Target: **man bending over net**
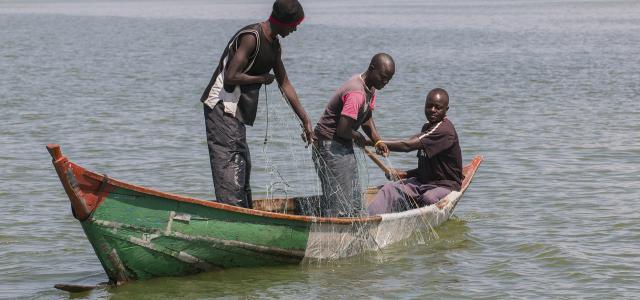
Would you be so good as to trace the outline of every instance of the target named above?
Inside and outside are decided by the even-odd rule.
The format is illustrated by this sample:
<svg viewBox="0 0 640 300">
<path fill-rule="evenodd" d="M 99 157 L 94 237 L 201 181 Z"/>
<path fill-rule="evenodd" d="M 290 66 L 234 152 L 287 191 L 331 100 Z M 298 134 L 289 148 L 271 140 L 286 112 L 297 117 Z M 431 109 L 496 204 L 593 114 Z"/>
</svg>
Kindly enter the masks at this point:
<svg viewBox="0 0 640 300">
<path fill-rule="evenodd" d="M 312 157 L 318 174 L 320 178 L 323 195 L 320 206 L 320 215 L 325 216 L 356 216 L 362 213 L 361 193 L 358 184 L 357 164 L 353 147 L 353 142 L 360 147 L 364 146 L 365 138 L 358 130 L 361 126 L 372 141 L 377 142 L 380 138 L 373 121 L 372 114 L 375 105 L 376 91 L 385 87 L 395 73 L 395 63 L 389 54 L 379 53 L 372 57 L 367 70 L 363 73 L 354 75 L 339 88 L 333 95 L 317 124 L 314 131 L 317 138 L 315 142 Z M 378 153 L 389 154 L 384 144 L 380 143 L 376 145 Z"/>
<path fill-rule="evenodd" d="M 385 184 L 374 197 L 367 210 L 370 215 L 380 214 L 401 211 L 420 206 L 434 204 L 451 192 L 460 190 L 462 178 L 462 158 L 457 134 L 453 125 L 446 116 L 448 110 L 449 98 L 448 93 L 443 89 L 437 88 L 430 91 L 427 96 L 425 106 L 425 115 L 428 121 L 422 128 L 421 132 L 406 140 L 394 141 L 383 141 L 390 151 L 405 152 L 418 151 L 418 168 L 406 171 L 394 169 L 386 176 L 400 180 Z"/>
</svg>

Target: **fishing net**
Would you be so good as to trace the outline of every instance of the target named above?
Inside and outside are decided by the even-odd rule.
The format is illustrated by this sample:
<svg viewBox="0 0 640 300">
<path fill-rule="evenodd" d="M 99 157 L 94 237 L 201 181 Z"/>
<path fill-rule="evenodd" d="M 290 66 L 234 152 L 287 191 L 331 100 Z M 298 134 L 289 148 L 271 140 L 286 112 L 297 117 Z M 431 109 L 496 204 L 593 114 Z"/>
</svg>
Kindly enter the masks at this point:
<svg viewBox="0 0 640 300">
<path fill-rule="evenodd" d="M 326 216 L 327 206 L 326 196 L 337 200 L 330 204 L 336 213 L 330 217 L 366 217 L 366 203 L 375 193 L 377 189 L 367 189 L 374 184 L 370 182 L 369 169 L 373 165 L 360 148 L 354 147 L 356 159 L 353 182 L 354 195 L 348 195 L 339 185 L 325 184 L 323 194 L 323 186 L 319 176 L 333 177 L 332 169 L 317 169 L 312 158 L 317 148 L 312 145 L 306 147 L 300 136 L 302 131 L 300 122 L 287 102 L 277 89 L 264 89 L 264 103 L 259 107 L 259 113 L 254 126 L 254 130 L 248 130 L 248 140 L 253 154 L 252 163 L 252 187 L 254 202 L 254 208 L 279 213 L 315 216 Z M 312 263 L 332 262 L 339 258 L 348 257 L 363 253 L 374 254 L 382 254 L 382 248 L 398 241 L 421 242 L 437 236 L 431 228 L 446 218 L 445 214 L 433 213 L 427 214 L 423 211 L 435 207 L 424 207 L 419 210 L 411 210 L 393 217 L 386 217 L 380 222 L 363 221 L 342 223 L 328 223 L 312 222 L 305 257 Z M 404 211 L 417 206 L 415 200 L 405 197 L 395 207 L 395 211 Z M 317 163 L 323 163 L 322 159 L 316 155 Z M 385 160 L 388 166 L 393 166 L 389 160 Z"/>
<path fill-rule="evenodd" d="M 252 180 L 251 184 L 254 199 L 265 204 L 264 208 L 276 212 L 315 216 L 322 216 L 324 207 L 320 197 L 323 193 L 323 188 L 312 157 L 317 148 L 313 145 L 306 146 L 301 136 L 302 130 L 299 120 L 282 95 L 278 92 L 265 89 L 264 103 L 259 107 L 258 115 L 253 130 L 247 130 L 248 138 L 252 153 Z M 350 217 L 357 217 L 366 215 L 362 201 L 351 201 L 355 197 L 363 197 L 348 195 L 339 186 L 325 185 L 324 195 L 337 195 L 336 210 L 342 212 L 353 212 Z M 354 194 L 363 195 L 367 187 L 371 185 L 369 181 L 368 170 L 369 165 L 361 150 L 356 147 L 354 152 L 356 157 L 356 167 L 353 180 Z M 319 171 L 321 175 L 330 178 L 335 176 L 332 171 L 323 169 Z"/>
</svg>

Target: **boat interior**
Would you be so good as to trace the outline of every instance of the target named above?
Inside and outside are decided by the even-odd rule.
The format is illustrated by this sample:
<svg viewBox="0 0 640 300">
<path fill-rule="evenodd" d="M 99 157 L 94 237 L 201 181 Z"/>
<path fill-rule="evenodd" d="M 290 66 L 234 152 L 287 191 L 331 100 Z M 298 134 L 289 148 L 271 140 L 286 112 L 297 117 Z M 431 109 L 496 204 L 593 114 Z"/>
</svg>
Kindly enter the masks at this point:
<svg viewBox="0 0 640 300">
<path fill-rule="evenodd" d="M 314 196 L 292 197 L 285 197 L 263 198 L 253 199 L 253 209 L 264 211 L 282 213 L 296 215 L 319 215 L 320 194 Z M 367 204 L 371 201 L 379 189 L 379 187 L 370 187 L 363 193 Z"/>
</svg>

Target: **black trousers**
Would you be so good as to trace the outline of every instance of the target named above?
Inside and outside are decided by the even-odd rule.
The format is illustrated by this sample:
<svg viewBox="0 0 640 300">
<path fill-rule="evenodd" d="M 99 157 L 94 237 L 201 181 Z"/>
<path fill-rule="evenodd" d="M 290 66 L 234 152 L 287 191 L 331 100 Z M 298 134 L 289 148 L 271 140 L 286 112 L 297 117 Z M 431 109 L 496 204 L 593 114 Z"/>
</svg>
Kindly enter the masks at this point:
<svg viewBox="0 0 640 300">
<path fill-rule="evenodd" d="M 246 129 L 244 124 L 230 114 L 224 112 L 224 106 L 221 100 L 212 110 L 208 105 L 204 105 L 204 114 L 208 148 L 216 199 L 217 202 L 250 208 L 252 207 L 252 201 L 250 183 L 250 177 L 251 165 L 249 149 L 246 139 Z"/>
</svg>

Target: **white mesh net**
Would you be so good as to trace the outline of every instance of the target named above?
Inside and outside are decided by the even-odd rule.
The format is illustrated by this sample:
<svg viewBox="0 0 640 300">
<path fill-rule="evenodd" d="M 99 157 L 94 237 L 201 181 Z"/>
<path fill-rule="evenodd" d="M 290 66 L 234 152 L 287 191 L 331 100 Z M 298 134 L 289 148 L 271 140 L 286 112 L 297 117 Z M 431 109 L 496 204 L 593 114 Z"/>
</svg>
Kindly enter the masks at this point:
<svg viewBox="0 0 640 300">
<path fill-rule="evenodd" d="M 335 177 L 330 168 L 316 171 L 312 157 L 313 151 L 319 151 L 313 146 L 305 147 L 300 135 L 302 131 L 297 117 L 279 91 L 269 88 L 266 93 L 266 101 L 261 104 L 254 129 L 246 131 L 250 134 L 247 138 L 254 153 L 260 153 L 252 158 L 252 180 L 254 208 L 280 213 L 319 216 L 324 215 L 327 208 L 326 197 L 333 197 L 338 200 L 330 204 L 338 212 L 336 216 L 340 217 L 339 212 L 352 212 L 348 217 L 366 217 L 366 201 L 374 195 L 376 190 L 366 190 L 370 186 L 368 168 L 369 160 L 360 148 L 354 147 L 356 166 L 352 176 L 355 196 L 347 195 L 339 185 L 325 184 L 324 197 L 320 176 Z M 352 256 L 363 253 L 376 254 L 390 244 L 413 237 L 415 241 L 421 242 L 438 236 L 433 228 L 448 218 L 459 196 L 454 192 L 448 196 L 451 200 L 442 210 L 434 205 L 405 211 L 408 208 L 416 208 L 415 199 L 404 198 L 396 207 L 396 211 L 404 212 L 382 215 L 382 220 L 357 221 L 350 223 L 327 223 L 313 222 L 311 226 L 305 256 L 315 263 L 322 262 L 331 262 L 339 258 Z M 390 160 L 384 160 L 387 165 L 391 165 Z M 354 197 L 361 199 L 355 202 Z"/>
</svg>

